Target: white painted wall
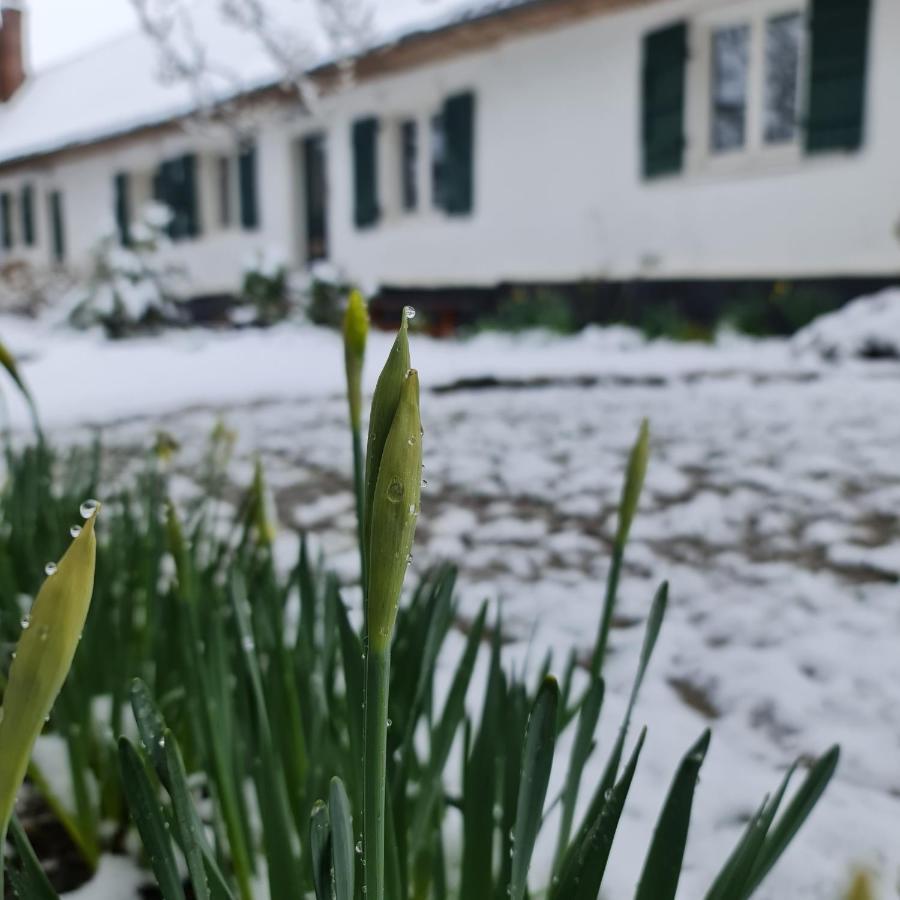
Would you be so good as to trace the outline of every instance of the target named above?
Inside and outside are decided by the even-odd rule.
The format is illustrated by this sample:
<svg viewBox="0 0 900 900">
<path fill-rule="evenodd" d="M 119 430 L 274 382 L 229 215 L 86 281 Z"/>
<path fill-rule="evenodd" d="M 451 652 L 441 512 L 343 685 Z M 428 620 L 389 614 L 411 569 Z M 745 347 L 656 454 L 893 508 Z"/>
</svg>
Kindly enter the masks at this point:
<svg viewBox="0 0 900 900">
<path fill-rule="evenodd" d="M 236 289 L 244 262 L 257 248 L 278 248 L 299 265 L 305 260 L 298 139 L 313 130 L 327 133 L 330 199 L 329 231 L 332 262 L 345 276 L 366 285 L 422 286 L 491 285 L 501 281 L 569 281 L 583 279 L 788 277 L 899 274 L 900 259 L 900 1 L 873 0 L 865 143 L 860 153 L 807 157 L 797 154 L 712 167 L 704 157 L 702 24 L 705 16 L 735 7 L 753 9 L 773 0 L 666 0 L 511 41 L 495 48 L 355 86 L 324 102 L 313 120 L 284 109 L 270 112 L 257 140 L 261 229 L 252 233 L 205 224 L 202 238 L 173 245 L 169 257 L 190 269 L 196 293 Z M 228 136 L 194 135 L 149 141 L 114 151 L 101 151 L 26 175 L 39 181 L 39 247 L 29 255 L 36 262 L 50 259 L 45 190 L 60 186 L 64 191 L 69 259 L 83 266 L 96 239 L 112 222 L 112 174 L 119 169 L 150 172 L 162 159 L 192 149 L 207 153 L 234 152 Z M 646 182 L 640 174 L 640 75 L 642 34 L 683 17 L 693 22 L 688 117 L 690 123 L 686 171 L 677 176 Z M 471 216 L 449 217 L 431 207 L 427 150 L 428 120 L 448 95 L 469 88 L 476 94 L 475 208 Z M 356 115 L 379 115 L 382 218 L 375 227 L 361 231 L 353 225 L 350 127 Z M 412 115 L 420 121 L 420 211 L 409 215 L 400 210 L 396 122 Z M 17 189 L 23 177 L 0 177 L 0 190 Z M 806 0 L 783 0 L 784 9 L 798 8 Z"/>
</svg>

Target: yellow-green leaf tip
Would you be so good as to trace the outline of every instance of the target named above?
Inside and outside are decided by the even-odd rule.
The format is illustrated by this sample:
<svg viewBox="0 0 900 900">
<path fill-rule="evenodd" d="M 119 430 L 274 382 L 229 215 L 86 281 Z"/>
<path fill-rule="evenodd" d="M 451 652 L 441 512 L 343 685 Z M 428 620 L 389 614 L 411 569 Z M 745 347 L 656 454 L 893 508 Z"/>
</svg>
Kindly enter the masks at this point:
<svg viewBox="0 0 900 900">
<path fill-rule="evenodd" d="M 96 554 L 95 522 L 100 509 L 98 503 L 54 570 L 43 582 L 23 627 L 9 673 L 0 722 L 0 834 L 5 833 L 17 794 L 25 775 L 33 746 L 68 674 L 84 627 L 93 591 Z"/>
</svg>

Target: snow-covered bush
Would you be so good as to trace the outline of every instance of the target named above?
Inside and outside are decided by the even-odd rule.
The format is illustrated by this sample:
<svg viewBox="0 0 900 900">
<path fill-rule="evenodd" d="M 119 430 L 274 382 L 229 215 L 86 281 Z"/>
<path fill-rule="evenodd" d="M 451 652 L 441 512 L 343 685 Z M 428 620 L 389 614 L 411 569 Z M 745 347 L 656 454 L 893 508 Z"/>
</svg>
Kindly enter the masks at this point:
<svg viewBox="0 0 900 900">
<path fill-rule="evenodd" d="M 272 250 L 258 250 L 246 262 L 244 268 L 241 295 L 242 302 L 237 315 L 232 315 L 233 321 L 248 320 L 254 324 L 269 325 L 282 320 L 289 315 L 294 305 L 290 288 L 288 267 L 282 255 Z"/>
<path fill-rule="evenodd" d="M 161 255 L 169 240 L 166 230 L 171 218 L 171 212 L 162 204 L 152 203 L 144 207 L 140 219 L 131 227 L 131 240 L 128 246 L 122 246 L 116 233 L 105 234 L 94 249 L 87 284 L 71 291 L 64 305 L 68 320 L 77 327 L 102 326 L 110 337 L 121 337 L 139 330 L 181 320 L 177 301 L 184 276 L 182 269 L 162 260 Z"/>
<path fill-rule="evenodd" d="M 816 354 L 825 359 L 833 360 L 847 358 L 888 359 L 900 359 L 900 288 L 889 288 L 875 294 L 859 298 L 837 311 L 816 320 L 796 334 L 792 342 L 798 352 Z"/>
</svg>

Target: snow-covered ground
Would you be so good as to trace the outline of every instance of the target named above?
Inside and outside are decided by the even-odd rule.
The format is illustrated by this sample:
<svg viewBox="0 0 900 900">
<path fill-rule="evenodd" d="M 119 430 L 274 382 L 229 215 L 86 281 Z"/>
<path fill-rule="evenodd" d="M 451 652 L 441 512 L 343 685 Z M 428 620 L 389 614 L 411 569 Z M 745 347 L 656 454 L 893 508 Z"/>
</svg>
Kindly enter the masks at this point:
<svg viewBox="0 0 900 900">
<path fill-rule="evenodd" d="M 486 596 L 502 604 L 505 625 L 518 640 L 509 651 L 536 666 L 551 647 L 559 668 L 572 645 L 587 651 L 595 634 L 625 454 L 643 415 L 652 421 L 652 453 L 646 488 L 628 553 L 608 673 L 600 752 L 584 776 L 595 779 L 627 696 L 652 592 L 662 578 L 671 581 L 672 603 L 634 722 L 651 724 L 648 740 L 610 862 L 606 897 L 630 897 L 656 816 L 680 755 L 708 724 L 715 732 L 698 793 L 680 898 L 700 897 L 751 812 L 795 757 L 819 754 L 835 741 L 844 747 L 840 769 L 824 800 L 758 896 L 771 900 L 836 898 L 853 865 L 869 865 L 893 886 L 900 872 L 900 653 L 900 414 L 900 363 L 826 362 L 797 342 L 725 339 L 715 346 L 645 344 L 630 331 L 593 329 L 573 338 L 482 336 L 463 343 L 412 338 L 412 356 L 422 378 L 427 482 L 413 566 L 448 557 L 461 563 L 462 613 L 470 616 Z M 170 431 L 183 446 L 174 463 L 178 486 L 189 493 L 212 426 L 222 412 L 239 437 L 231 477 L 246 484 L 255 452 L 262 452 L 285 530 L 278 546 L 292 559 L 297 525 L 312 530 L 331 563 L 349 583 L 356 573 L 341 347 L 334 333 L 291 325 L 265 332 L 175 334 L 116 345 L 3 319 L 0 338 L 19 353 L 45 422 L 62 439 L 77 440 L 86 425 L 104 425 L 108 445 L 147 448 L 157 427 Z M 370 388 L 392 337 L 375 333 L 370 341 L 365 378 Z M 12 422 L 24 428 L 26 412 L 7 390 Z M 539 867 L 553 849 L 541 846 Z M 570 734 L 559 749 L 564 762 Z"/>
</svg>

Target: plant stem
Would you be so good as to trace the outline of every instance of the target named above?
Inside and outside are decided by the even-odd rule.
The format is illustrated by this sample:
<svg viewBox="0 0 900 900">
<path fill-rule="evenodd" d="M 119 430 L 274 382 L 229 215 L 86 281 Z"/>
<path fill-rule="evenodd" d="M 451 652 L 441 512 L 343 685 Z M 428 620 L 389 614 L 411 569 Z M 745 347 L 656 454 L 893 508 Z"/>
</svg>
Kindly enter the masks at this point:
<svg viewBox="0 0 900 900">
<path fill-rule="evenodd" d="M 387 747 L 387 726 L 390 659 L 390 646 L 382 650 L 369 649 L 367 653 L 365 710 L 364 835 L 364 875 L 366 900 L 385 900 L 385 811 Z"/>
<path fill-rule="evenodd" d="M 354 471 L 354 490 L 356 505 L 361 574 L 361 583 L 365 594 L 368 582 L 367 575 L 367 558 L 364 535 L 365 531 L 364 520 L 364 498 L 365 494 L 364 463 L 361 434 L 359 426 L 352 426 L 353 467 Z M 367 617 L 367 606 L 364 602 L 363 607 L 365 616 Z"/>
<path fill-rule="evenodd" d="M 624 554 L 624 545 L 617 541 L 613 549 L 610 571 L 608 575 L 603 609 L 596 643 L 591 663 L 591 680 L 595 679 L 602 671 L 615 604 L 621 567 Z"/>
</svg>

